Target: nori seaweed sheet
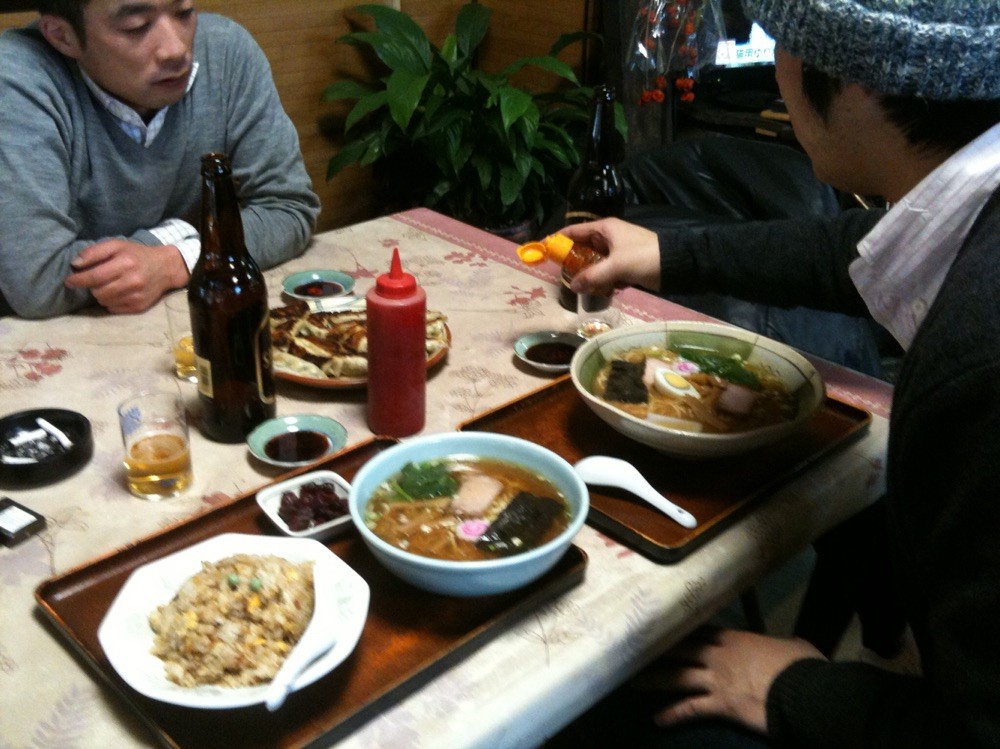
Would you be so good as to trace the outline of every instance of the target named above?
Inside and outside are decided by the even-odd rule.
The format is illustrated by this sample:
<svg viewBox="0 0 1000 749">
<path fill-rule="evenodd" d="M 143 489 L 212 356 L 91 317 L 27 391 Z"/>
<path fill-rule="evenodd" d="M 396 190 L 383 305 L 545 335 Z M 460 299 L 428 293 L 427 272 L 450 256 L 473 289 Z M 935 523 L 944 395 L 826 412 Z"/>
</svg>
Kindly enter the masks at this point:
<svg viewBox="0 0 1000 749">
<path fill-rule="evenodd" d="M 476 544 L 481 549 L 503 555 L 508 555 L 534 547 L 558 514 L 564 511 L 563 504 L 552 498 L 536 496 L 527 492 L 519 492 L 499 514 Z"/>
<path fill-rule="evenodd" d="M 604 394 L 606 400 L 630 403 L 647 403 L 649 398 L 648 390 L 642 380 L 645 368 L 645 362 L 639 363 L 633 363 L 622 360 L 613 360 L 610 365 L 610 369 L 606 383 Z"/>
</svg>

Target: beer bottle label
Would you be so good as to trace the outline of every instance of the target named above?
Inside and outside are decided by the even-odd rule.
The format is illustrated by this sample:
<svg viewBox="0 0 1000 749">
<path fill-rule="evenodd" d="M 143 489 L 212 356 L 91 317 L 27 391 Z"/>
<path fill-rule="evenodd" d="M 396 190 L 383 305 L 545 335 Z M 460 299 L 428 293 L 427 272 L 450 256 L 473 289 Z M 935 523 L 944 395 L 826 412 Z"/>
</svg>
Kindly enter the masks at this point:
<svg viewBox="0 0 1000 749">
<path fill-rule="evenodd" d="M 214 397 L 212 377 L 212 368 L 211 361 L 195 354 L 195 365 L 197 374 L 198 388 L 199 393 L 210 399 Z"/>
<path fill-rule="evenodd" d="M 579 223 L 600 220 L 603 216 L 584 210 L 567 210 L 565 214 L 565 221 L 568 223 Z"/>
</svg>

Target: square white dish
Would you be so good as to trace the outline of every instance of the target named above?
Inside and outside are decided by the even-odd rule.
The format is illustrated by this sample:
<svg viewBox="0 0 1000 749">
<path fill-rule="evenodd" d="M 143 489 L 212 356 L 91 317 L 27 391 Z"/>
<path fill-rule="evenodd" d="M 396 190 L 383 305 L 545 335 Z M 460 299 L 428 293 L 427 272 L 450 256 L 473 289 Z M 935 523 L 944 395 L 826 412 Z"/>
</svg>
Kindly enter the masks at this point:
<svg viewBox="0 0 1000 749">
<path fill-rule="evenodd" d="M 349 512 L 337 518 L 301 531 L 292 530 L 278 514 L 282 495 L 287 491 L 296 491 L 302 486 L 309 483 L 325 483 L 334 485 L 338 496 L 346 500 L 350 492 L 350 484 L 337 473 L 327 470 L 319 470 L 306 473 L 284 481 L 276 483 L 258 490 L 255 500 L 277 529 L 286 535 L 295 538 L 309 538 L 317 540 L 327 540 L 351 526 L 352 521 Z"/>
</svg>

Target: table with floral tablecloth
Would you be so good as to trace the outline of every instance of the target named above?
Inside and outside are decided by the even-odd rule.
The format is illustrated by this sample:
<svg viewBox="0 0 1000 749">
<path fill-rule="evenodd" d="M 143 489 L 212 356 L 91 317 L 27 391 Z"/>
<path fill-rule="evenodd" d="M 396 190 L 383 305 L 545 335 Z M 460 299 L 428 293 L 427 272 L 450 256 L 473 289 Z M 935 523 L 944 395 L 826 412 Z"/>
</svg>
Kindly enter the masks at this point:
<svg viewBox="0 0 1000 749">
<path fill-rule="evenodd" d="M 797 477 L 730 528 L 676 565 L 659 565 L 586 525 L 575 540 L 589 557 L 585 582 L 529 615 L 339 743 L 345 747 L 525 747 L 539 744 L 621 681 L 834 524 L 858 511 L 881 493 L 890 388 L 882 382 L 818 361 L 831 394 L 875 414 L 867 435 Z M 124 487 L 115 407 L 128 393 L 146 387 L 179 387 L 193 412 L 197 410 L 196 386 L 174 379 L 163 302 L 141 315 L 113 317 L 95 309 L 46 321 L 0 318 L 0 415 L 33 408 L 62 407 L 82 412 L 92 423 L 95 445 L 92 460 L 72 477 L 44 487 L 0 491 L 47 517 L 47 530 L 17 546 L 0 550 L 0 747 L 88 747 L 153 745 L 153 738 L 133 715 L 83 667 L 37 612 L 33 594 L 40 582 L 273 480 L 282 471 L 254 460 L 244 445 L 212 444 L 193 429 L 194 485 L 180 497 L 156 504 L 137 500 Z M 362 295 L 388 267 L 393 249 L 398 246 L 405 266 L 427 291 L 428 307 L 446 313 L 453 340 L 446 361 L 429 373 L 426 433 L 450 431 L 462 422 L 545 384 L 551 378 L 522 365 L 513 355 L 513 342 L 526 331 L 574 327 L 575 316 L 558 306 L 555 268 L 520 266 L 511 243 L 423 208 L 320 234 L 303 256 L 265 273 L 273 307 L 282 304 L 281 279 L 291 271 L 332 267 L 352 274 Z M 349 444 L 368 439 L 364 390 L 323 390 L 282 382 L 278 390 L 278 414 L 317 413 L 336 418 L 347 428 Z M 698 319 L 699 314 L 634 289 L 615 296 L 619 325 L 655 319 Z"/>
</svg>

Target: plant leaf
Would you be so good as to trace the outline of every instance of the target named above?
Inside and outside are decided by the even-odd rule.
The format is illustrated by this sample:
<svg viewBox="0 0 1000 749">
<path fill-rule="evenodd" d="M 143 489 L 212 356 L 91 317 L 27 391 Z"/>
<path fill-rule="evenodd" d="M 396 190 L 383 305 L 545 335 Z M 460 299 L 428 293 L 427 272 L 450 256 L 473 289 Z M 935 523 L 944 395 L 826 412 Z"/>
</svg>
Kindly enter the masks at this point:
<svg viewBox="0 0 1000 749">
<path fill-rule="evenodd" d="M 620 102 L 615 102 L 614 109 L 615 126 L 620 135 L 627 140 L 628 132 L 628 126 L 624 108 Z"/>
<path fill-rule="evenodd" d="M 458 43 L 455 35 L 450 33 L 446 38 L 444 43 L 440 51 L 440 55 L 448 64 L 451 68 L 457 60 Z"/>
<path fill-rule="evenodd" d="M 550 56 L 557 56 L 562 50 L 575 43 L 588 40 L 592 40 L 603 43 L 603 37 L 595 32 L 579 31 L 577 32 L 565 33 L 561 35 L 552 46 L 549 51 Z"/>
<path fill-rule="evenodd" d="M 358 160 L 367 148 L 367 144 L 362 140 L 356 140 L 348 143 L 339 151 L 330 158 L 327 168 L 327 180 L 331 179 L 344 168 Z"/>
<path fill-rule="evenodd" d="M 553 142 L 541 138 L 537 144 L 537 148 L 552 156 L 559 164 L 567 168 L 573 168 L 577 165 L 572 163 L 568 157 L 566 151 Z"/>
<path fill-rule="evenodd" d="M 387 95 L 385 91 L 378 91 L 359 100 L 348 115 L 345 121 L 344 128 L 345 133 L 351 130 L 351 128 L 367 114 L 378 109 L 386 104 L 387 99 Z"/>
<path fill-rule="evenodd" d="M 492 10 L 475 2 L 469 2 L 461 8 L 456 18 L 455 33 L 458 40 L 458 48 L 462 56 L 468 58 L 482 41 L 488 30 Z"/>
<path fill-rule="evenodd" d="M 531 171 L 533 159 L 529 150 L 519 151 L 513 154 L 514 164 L 517 171 L 522 181 L 522 185 L 526 182 Z"/>
<path fill-rule="evenodd" d="M 393 72 L 387 80 L 385 94 L 387 98 L 391 115 L 393 119 L 402 130 L 406 130 L 414 113 L 419 105 L 424 89 L 429 79 L 429 74 L 415 75 L 409 71 L 400 69 Z"/>
<path fill-rule="evenodd" d="M 394 71 L 399 70 L 406 70 L 417 75 L 429 71 L 431 63 L 429 47 L 425 55 L 405 39 L 377 32 L 357 32 L 342 37 L 341 41 L 357 44 L 367 44 L 385 65 Z"/>
<path fill-rule="evenodd" d="M 570 66 L 564 62 L 552 56 L 535 56 L 533 57 L 525 57 L 515 61 L 506 67 L 501 71 L 501 75 L 508 76 L 512 75 L 527 66 L 536 66 L 570 81 L 575 84 L 579 83 L 578 79 Z"/>
<path fill-rule="evenodd" d="M 452 126 L 456 122 L 467 122 L 472 118 L 467 111 L 459 109 L 449 109 L 440 112 L 437 116 L 430 120 L 429 116 L 422 122 L 423 128 L 421 134 L 427 136 L 432 135 L 445 129 Z"/>
<path fill-rule="evenodd" d="M 510 206 L 517 198 L 524 184 L 525 180 L 519 172 L 514 166 L 504 164 L 500 166 L 500 193 L 501 203 L 505 206 Z"/>
<path fill-rule="evenodd" d="M 409 15 L 388 6 L 370 4 L 354 7 L 356 12 L 370 16 L 374 20 L 379 33 L 373 36 L 395 38 L 409 48 L 421 62 L 424 70 L 429 69 L 431 62 L 431 45 L 424 31 Z M 358 37 L 365 36 L 364 31 L 353 35 Z M 386 63 L 395 70 L 396 66 L 383 59 Z"/>
<path fill-rule="evenodd" d="M 474 154 L 470 160 L 478 175 L 480 187 L 484 190 L 489 186 L 493 173 L 493 163 L 492 159 L 482 154 Z"/>
<path fill-rule="evenodd" d="M 523 117 L 533 108 L 537 116 L 537 109 L 530 95 L 522 90 L 510 87 L 505 87 L 498 90 L 500 108 L 502 120 L 505 131 L 509 131 L 511 124 Z"/>
<path fill-rule="evenodd" d="M 359 99 L 377 90 L 372 87 L 352 80 L 342 80 L 325 87 L 320 100 L 325 102 L 343 99 Z"/>
</svg>

